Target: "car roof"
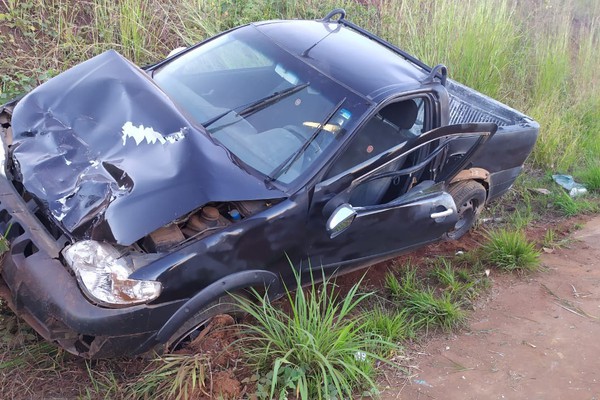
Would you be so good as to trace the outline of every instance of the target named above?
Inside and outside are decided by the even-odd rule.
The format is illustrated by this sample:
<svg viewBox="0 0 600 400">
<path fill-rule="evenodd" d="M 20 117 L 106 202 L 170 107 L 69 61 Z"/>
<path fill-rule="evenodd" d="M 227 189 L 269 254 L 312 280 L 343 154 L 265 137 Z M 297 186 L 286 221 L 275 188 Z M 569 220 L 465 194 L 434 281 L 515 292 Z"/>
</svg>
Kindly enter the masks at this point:
<svg viewBox="0 0 600 400">
<path fill-rule="evenodd" d="M 282 47 L 317 69 L 363 96 L 375 101 L 384 93 L 409 90 L 421 87 L 423 81 L 429 73 L 407 60 L 400 55 L 353 29 L 336 22 L 328 22 L 317 20 L 282 20 L 261 22 L 252 25 Z"/>
</svg>

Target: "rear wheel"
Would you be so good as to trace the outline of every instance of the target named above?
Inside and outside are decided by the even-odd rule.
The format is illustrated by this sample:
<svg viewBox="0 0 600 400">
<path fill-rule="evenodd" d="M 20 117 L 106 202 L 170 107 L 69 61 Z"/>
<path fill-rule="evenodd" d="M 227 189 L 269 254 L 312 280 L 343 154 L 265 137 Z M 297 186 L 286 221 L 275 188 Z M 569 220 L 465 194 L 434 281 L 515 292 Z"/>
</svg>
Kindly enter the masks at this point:
<svg viewBox="0 0 600 400">
<path fill-rule="evenodd" d="M 446 235 L 447 239 L 452 240 L 457 240 L 467 233 L 475 223 L 478 215 L 483 208 L 487 195 L 486 189 L 478 182 L 472 180 L 468 180 L 451 184 L 448 191 L 452 196 L 457 207 L 458 219 L 453 228 Z"/>
</svg>

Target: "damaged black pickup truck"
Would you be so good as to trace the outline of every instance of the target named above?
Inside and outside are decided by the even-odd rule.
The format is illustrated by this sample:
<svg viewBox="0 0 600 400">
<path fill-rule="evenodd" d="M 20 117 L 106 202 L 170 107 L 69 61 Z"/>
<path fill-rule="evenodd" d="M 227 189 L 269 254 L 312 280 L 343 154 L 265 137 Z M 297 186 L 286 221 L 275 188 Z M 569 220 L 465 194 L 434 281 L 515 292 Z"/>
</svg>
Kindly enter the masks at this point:
<svg viewBox="0 0 600 400">
<path fill-rule="evenodd" d="M 469 230 L 482 206 L 510 189 L 535 143 L 539 125 L 523 114 L 447 78 L 445 66 L 432 67 L 346 20 L 344 10 L 335 10 L 322 20 L 259 22 L 236 28 L 182 51 L 154 65 L 141 69 L 111 50 L 74 67 L 0 108 L 1 139 L 0 228 L 12 243 L 1 269 L 0 293 L 13 310 L 46 339 L 79 356 L 100 358 L 142 353 L 152 349 L 172 347 L 226 307 L 220 302 L 228 293 L 263 287 L 275 298 L 294 280 L 293 270 L 324 269 L 327 274 L 345 272 L 383 260 L 437 239 L 457 239 Z"/>
</svg>

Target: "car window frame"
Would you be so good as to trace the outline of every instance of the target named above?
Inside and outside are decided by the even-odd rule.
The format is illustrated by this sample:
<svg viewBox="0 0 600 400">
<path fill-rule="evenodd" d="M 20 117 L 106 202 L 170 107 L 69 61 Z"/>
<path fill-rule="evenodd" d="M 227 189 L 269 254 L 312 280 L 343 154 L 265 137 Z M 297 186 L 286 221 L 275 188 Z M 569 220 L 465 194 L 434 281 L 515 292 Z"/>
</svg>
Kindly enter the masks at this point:
<svg viewBox="0 0 600 400">
<path fill-rule="evenodd" d="M 368 159 L 336 174 L 332 176 L 328 176 L 329 172 L 335 165 L 335 164 L 349 148 L 355 138 L 369 122 L 373 118 L 375 118 L 379 111 L 391 104 L 407 100 L 418 98 L 423 98 L 425 115 L 423 123 L 423 131 L 421 135 L 437 127 L 435 115 L 437 110 L 436 105 L 436 97 L 434 93 L 430 91 L 420 91 L 406 95 L 393 97 L 382 103 L 372 111 L 346 140 L 346 141 L 338 150 L 336 155 L 332 157 L 328 165 L 324 170 L 323 177 L 317 185 L 329 185 L 349 175 L 353 175 L 352 182 L 356 180 L 361 180 L 367 175 L 374 173 L 382 167 L 395 160 L 403 154 L 402 150 L 407 142 L 403 142 L 379 153 Z"/>
</svg>

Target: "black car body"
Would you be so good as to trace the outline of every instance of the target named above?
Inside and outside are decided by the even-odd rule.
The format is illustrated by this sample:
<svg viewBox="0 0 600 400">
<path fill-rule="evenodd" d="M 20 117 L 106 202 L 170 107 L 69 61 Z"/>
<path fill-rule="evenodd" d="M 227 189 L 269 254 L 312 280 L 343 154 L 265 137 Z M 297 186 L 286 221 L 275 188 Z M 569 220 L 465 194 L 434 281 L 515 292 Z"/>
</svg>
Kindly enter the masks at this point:
<svg viewBox="0 0 600 400">
<path fill-rule="evenodd" d="M 0 179 L 0 226 L 12 244 L 3 261 L 1 293 L 13 310 L 47 339 L 78 355 L 95 358 L 140 353 L 172 341 L 208 318 L 207 308 L 226 293 L 252 287 L 267 287 L 271 296 L 281 295 L 283 284 L 295 281 L 291 265 L 300 270 L 323 268 L 326 273 L 344 272 L 371 264 L 444 237 L 457 238 L 467 230 L 484 203 L 502 195 L 512 185 L 535 142 L 539 125 L 525 115 L 446 78 L 444 66 L 430 68 L 411 56 L 347 21 L 339 10 L 319 21 L 270 21 L 243 26 L 221 34 L 142 70 L 115 52 L 108 51 L 69 70 L 1 108 L 3 175 Z"/>
</svg>

